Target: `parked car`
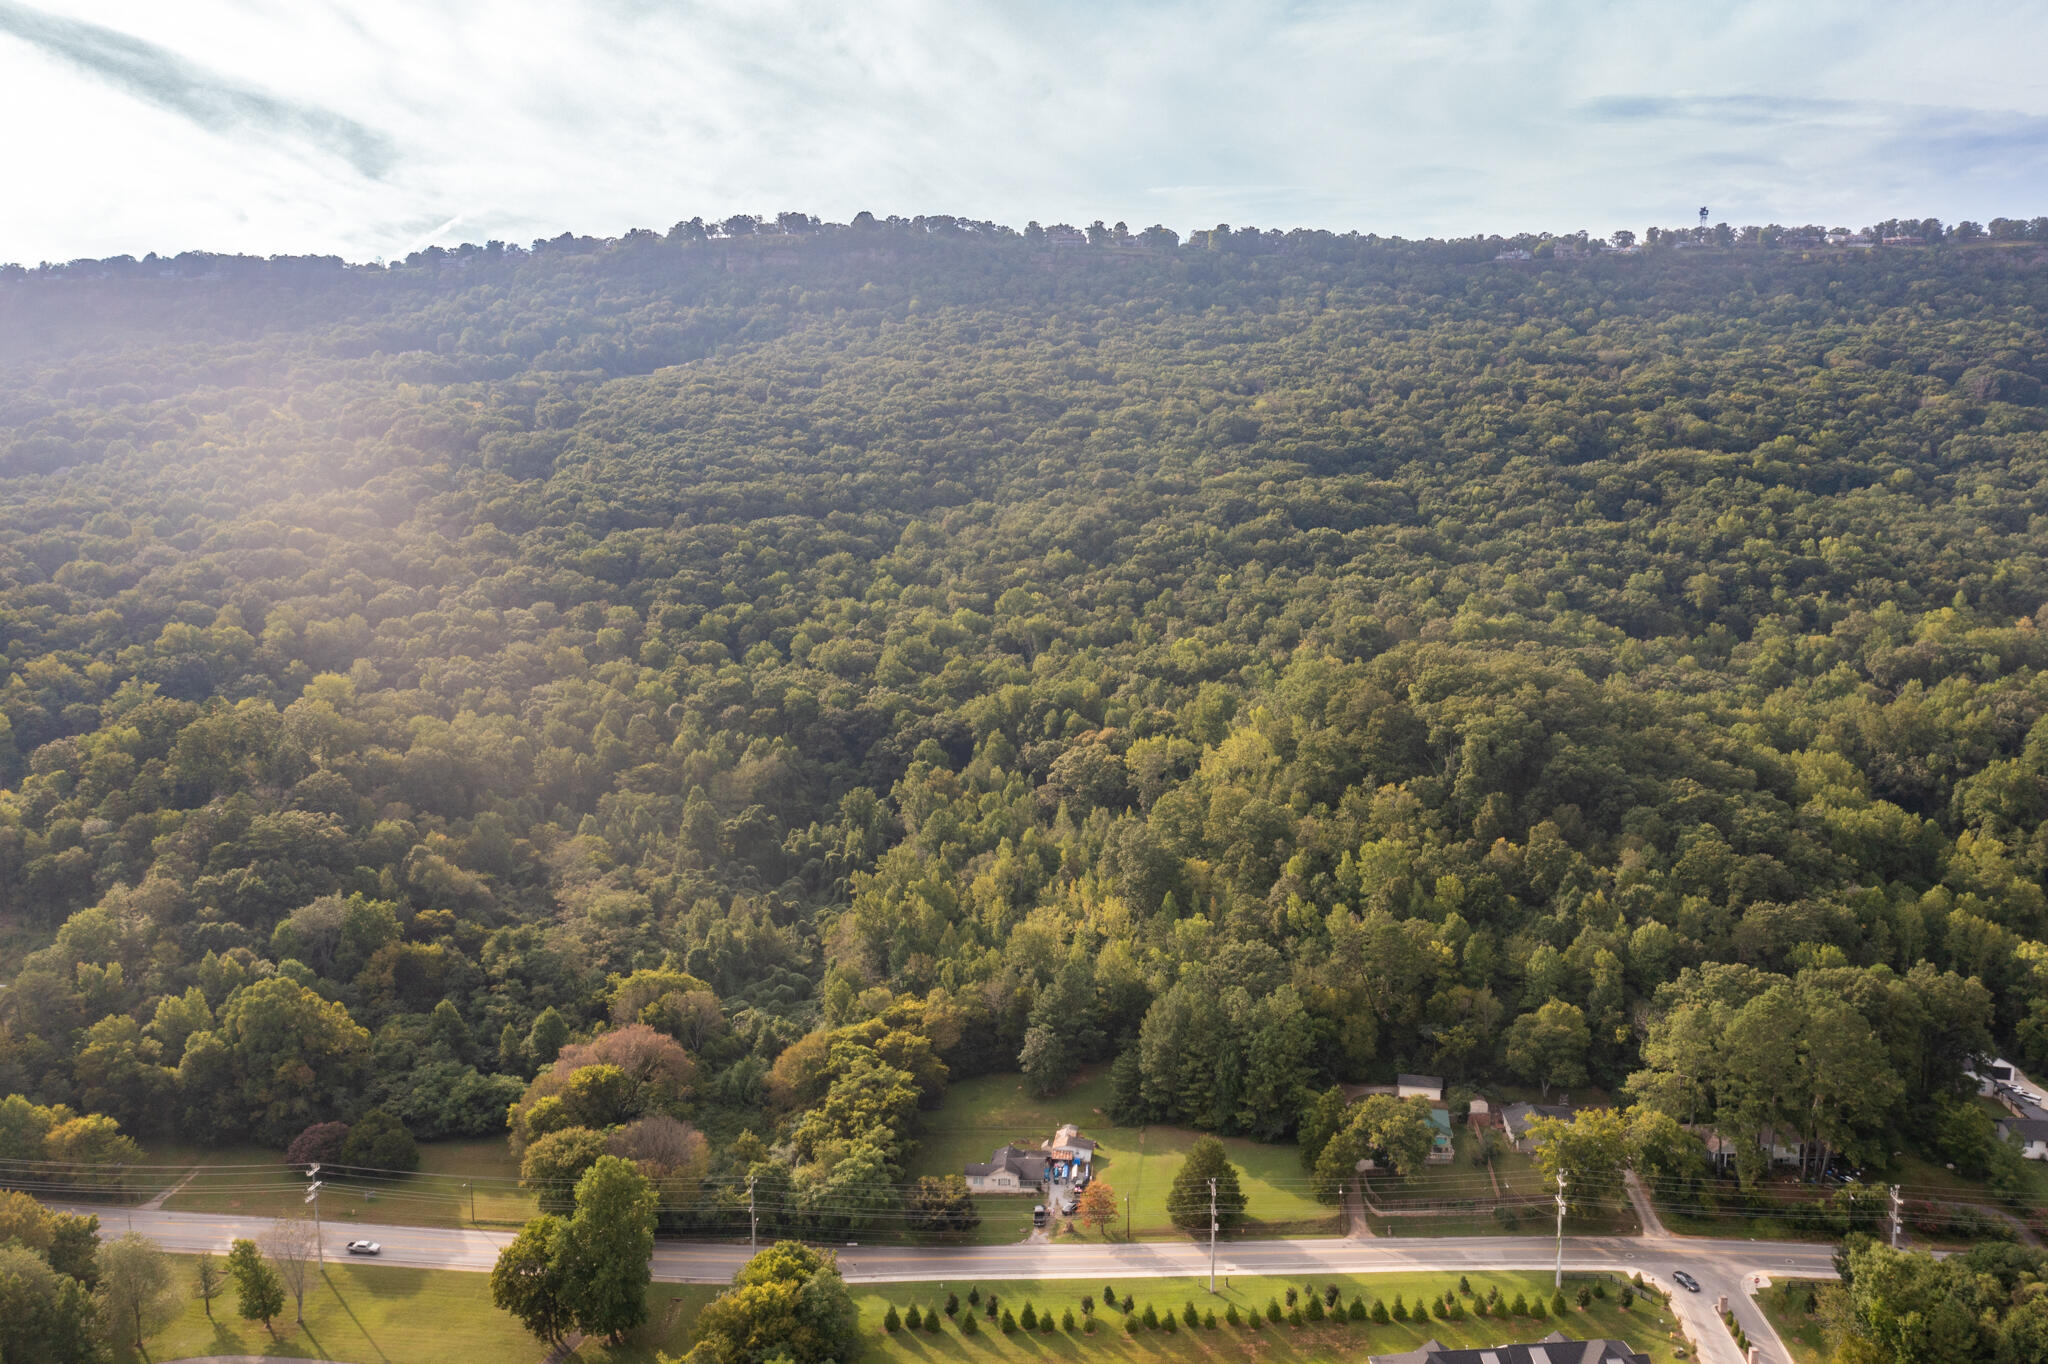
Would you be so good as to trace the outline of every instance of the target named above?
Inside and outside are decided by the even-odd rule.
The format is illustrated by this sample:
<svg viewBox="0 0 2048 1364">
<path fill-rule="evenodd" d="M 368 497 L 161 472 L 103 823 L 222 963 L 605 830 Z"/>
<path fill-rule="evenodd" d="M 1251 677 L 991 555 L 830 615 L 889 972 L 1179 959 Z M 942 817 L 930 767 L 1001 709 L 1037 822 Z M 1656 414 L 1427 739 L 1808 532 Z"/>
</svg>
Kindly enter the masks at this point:
<svg viewBox="0 0 2048 1364">
<path fill-rule="evenodd" d="M 1063 1199 L 1060 1205 L 1061 1215 L 1070 1217 L 1077 1211 L 1078 1204 L 1077 1199 L 1071 1195 Z"/>
<path fill-rule="evenodd" d="M 1681 1270 L 1673 1273 L 1673 1280 L 1680 1286 L 1693 1293 L 1701 1293 L 1701 1285 L 1688 1273 Z"/>
<path fill-rule="evenodd" d="M 353 1255 L 376 1256 L 381 1253 L 381 1245 L 377 1242 L 366 1240 L 354 1240 L 347 1243 L 346 1248 L 347 1253 Z"/>
<path fill-rule="evenodd" d="M 1043 1204 L 1034 1206 L 1033 1213 L 1033 1227 L 1045 1227 L 1048 1217 L 1047 1208 Z"/>
</svg>

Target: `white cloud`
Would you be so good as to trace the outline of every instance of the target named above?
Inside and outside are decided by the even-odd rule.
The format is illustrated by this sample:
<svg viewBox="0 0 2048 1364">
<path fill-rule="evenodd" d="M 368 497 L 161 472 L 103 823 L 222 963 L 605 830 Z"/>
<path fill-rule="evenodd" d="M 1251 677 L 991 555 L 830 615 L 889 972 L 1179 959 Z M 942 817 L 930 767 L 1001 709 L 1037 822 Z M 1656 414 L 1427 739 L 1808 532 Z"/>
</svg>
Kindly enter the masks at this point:
<svg viewBox="0 0 2048 1364">
<path fill-rule="evenodd" d="M 1860 3 L 1702 7 L 1456 3 L 1152 4 L 588 0 L 260 5 L 247 0 L 72 0 L 35 9 L 0 0 L 0 117 L 17 130 L 0 218 L 0 260 L 195 248 L 385 255 L 430 241 L 603 232 L 737 212 L 953 212 L 1000 219 L 1314 225 L 1409 234 L 1678 222 L 1703 202 L 1727 219 L 1861 223 L 1904 211 L 1975 217 L 2040 211 L 2048 158 L 2048 96 L 2033 68 L 2048 22 L 2035 10 L 1963 25 L 1933 7 Z"/>
</svg>

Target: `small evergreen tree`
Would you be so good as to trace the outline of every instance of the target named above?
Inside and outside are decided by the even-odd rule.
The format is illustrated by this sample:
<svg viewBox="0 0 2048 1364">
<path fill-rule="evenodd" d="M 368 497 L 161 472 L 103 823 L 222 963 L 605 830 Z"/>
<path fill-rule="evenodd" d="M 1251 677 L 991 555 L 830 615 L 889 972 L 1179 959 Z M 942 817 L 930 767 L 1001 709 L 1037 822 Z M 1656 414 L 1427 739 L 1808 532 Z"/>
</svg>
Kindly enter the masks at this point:
<svg viewBox="0 0 2048 1364">
<path fill-rule="evenodd" d="M 894 1334 L 902 1327 L 902 1319 L 895 1306 L 891 1304 L 885 1314 L 883 1325 L 886 1332 Z"/>
<path fill-rule="evenodd" d="M 1618 1302 L 1620 1309 L 1626 1311 L 1630 1309 L 1634 1300 L 1634 1291 L 1630 1288 L 1624 1287 L 1621 1291 Z"/>
<path fill-rule="evenodd" d="M 1287 1310 L 1287 1320 L 1291 1326 L 1298 1328 L 1303 1325 L 1303 1316 L 1301 1307 L 1297 1306 Z"/>
<path fill-rule="evenodd" d="M 949 1318 L 957 1316 L 960 1305 L 959 1299 L 956 1293 L 949 1291 L 944 1306 L 944 1313 Z"/>
<path fill-rule="evenodd" d="M 1000 1328 L 1005 1335 L 1012 1334 L 1017 1330 L 1017 1321 L 1010 1309 L 1005 1308 L 1001 1310 L 1000 1321 Z"/>
<path fill-rule="evenodd" d="M 1102 1293 L 1102 1302 L 1105 1307 L 1114 1308 L 1118 1301 L 1118 1297 L 1112 1285 L 1105 1284 Z"/>
<path fill-rule="evenodd" d="M 1549 1314 L 1548 1308 L 1544 1300 L 1539 1294 L 1532 1301 L 1530 1307 L 1530 1315 L 1537 1319 L 1545 1319 Z"/>
<path fill-rule="evenodd" d="M 1408 1318 L 1408 1312 L 1401 1295 L 1397 1294 L 1391 1309 L 1391 1315 L 1394 1322 L 1405 1322 Z"/>
<path fill-rule="evenodd" d="M 1142 1323 L 1146 1329 L 1157 1329 L 1159 1322 L 1158 1315 L 1153 1305 L 1148 1303 L 1144 1306 L 1141 1316 Z"/>
<path fill-rule="evenodd" d="M 1555 1291 L 1550 1304 L 1550 1312 L 1552 1316 L 1562 1317 L 1567 1314 L 1568 1306 L 1564 1291 L 1560 1288 Z"/>
<path fill-rule="evenodd" d="M 1510 1312 L 1513 1316 L 1524 1317 L 1529 1314 L 1529 1306 L 1525 1294 L 1518 1292 L 1510 1305 Z"/>
<path fill-rule="evenodd" d="M 1389 1323 L 1390 1319 L 1389 1311 L 1383 1300 L 1376 1298 L 1370 1312 L 1371 1320 L 1375 1323 L 1384 1325 Z"/>
<path fill-rule="evenodd" d="M 1578 1289 L 1576 1295 L 1577 1306 L 1582 1310 L 1590 1307 L 1592 1296 L 1590 1288 L 1582 1284 Z"/>
<path fill-rule="evenodd" d="M 1348 1319 L 1353 1322 L 1365 1322 L 1368 1318 L 1368 1311 L 1361 1297 L 1355 1294 L 1348 1308 Z"/>
<path fill-rule="evenodd" d="M 1121 1304 L 1121 1311 L 1127 1315 L 1133 1312 L 1134 1308 L 1134 1298 L 1128 1293 L 1124 1295 Z"/>
<path fill-rule="evenodd" d="M 941 1329 L 942 1319 L 940 1311 L 935 1307 L 926 1311 L 924 1319 L 924 1329 L 927 1334 L 936 1333 Z"/>
<path fill-rule="evenodd" d="M 1075 1329 L 1075 1321 L 1072 1309 L 1063 1310 L 1060 1326 L 1063 1331 L 1070 1332 Z"/>
<path fill-rule="evenodd" d="M 1218 1322 L 1214 1310 L 1210 1309 L 1204 1313 L 1202 1325 L 1203 1329 L 1212 1331 L 1218 1329 Z"/>
<path fill-rule="evenodd" d="M 981 1297 L 978 1286 L 973 1286 L 970 1290 L 967 1301 L 972 1306 L 979 1306 Z"/>
<path fill-rule="evenodd" d="M 1325 1319 L 1326 1313 L 1323 1301 L 1319 1294 L 1311 1293 L 1307 1298 L 1306 1309 L 1304 1315 L 1309 1322 L 1320 1322 Z"/>
<path fill-rule="evenodd" d="M 916 1331 L 923 1329 L 922 1314 L 920 1308 L 914 1303 L 909 1307 L 904 1319 L 904 1323 L 909 1330 Z"/>
<path fill-rule="evenodd" d="M 1227 1324 L 1234 1327 L 1240 1325 L 1240 1319 L 1238 1311 L 1234 1303 L 1227 1305 L 1225 1319 Z"/>
<path fill-rule="evenodd" d="M 1035 1330 L 1037 1325 L 1037 1312 L 1028 1299 L 1019 1314 L 1018 1320 L 1022 1328 L 1027 1331 Z"/>
<path fill-rule="evenodd" d="M 1182 1314 L 1182 1322 L 1190 1328 L 1197 1326 L 1199 1322 L 1199 1315 L 1191 1300 L 1185 1304 Z"/>
<path fill-rule="evenodd" d="M 964 1336 L 972 1337 L 978 1335 L 980 1329 L 979 1320 L 975 1313 L 969 1312 L 962 1316 L 959 1323 L 961 1332 Z"/>
<path fill-rule="evenodd" d="M 1280 1322 L 1283 1314 L 1278 1298 L 1270 1298 L 1265 1313 L 1267 1320 L 1276 1324 Z"/>
<path fill-rule="evenodd" d="M 1169 1310 L 1161 1319 L 1161 1329 L 1170 1334 L 1176 1333 L 1178 1328 L 1174 1314 Z"/>
<path fill-rule="evenodd" d="M 1469 1296 L 1472 1292 L 1468 1277 L 1461 1275 L 1458 1284 L 1458 1293 L 1462 1296 Z"/>
</svg>

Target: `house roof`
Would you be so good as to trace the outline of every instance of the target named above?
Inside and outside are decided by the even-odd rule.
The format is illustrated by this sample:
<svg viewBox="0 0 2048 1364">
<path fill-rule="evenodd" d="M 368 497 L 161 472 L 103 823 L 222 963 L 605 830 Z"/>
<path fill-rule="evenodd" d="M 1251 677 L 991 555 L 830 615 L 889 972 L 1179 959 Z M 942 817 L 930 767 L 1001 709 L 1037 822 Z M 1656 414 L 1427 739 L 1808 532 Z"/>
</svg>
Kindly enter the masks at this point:
<svg viewBox="0 0 2048 1364">
<path fill-rule="evenodd" d="M 1430 1339 L 1412 1351 L 1370 1357 L 1371 1364 L 1649 1364 L 1649 1356 L 1633 1350 L 1626 1342 L 1610 1339 L 1574 1340 L 1556 1331 L 1537 1342 L 1454 1349 Z"/>
<path fill-rule="evenodd" d="M 1570 1121 L 1577 1110 L 1567 1105 L 1542 1105 L 1522 1103 L 1508 1105 L 1502 1114 L 1503 1122 L 1511 1132 L 1518 1132 L 1526 1129 L 1531 1119 L 1538 1116 Z"/>
<path fill-rule="evenodd" d="M 999 1171 L 1007 1171 L 1028 1182 L 1043 1181 L 1046 1171 L 1046 1158 L 1042 1153 L 1025 1151 L 1014 1146 L 1007 1146 L 996 1151 L 989 1162 L 984 1164 L 969 1163 L 963 1168 L 967 1176 L 985 1178 Z"/>
<path fill-rule="evenodd" d="M 1442 1078 L 1438 1076 L 1415 1074 L 1398 1074 L 1397 1079 L 1397 1087 L 1420 1087 L 1441 1090 L 1444 1082 Z"/>
<path fill-rule="evenodd" d="M 2048 1141 L 2048 1120 L 2007 1118 L 1999 1120 L 1997 1127 L 2001 1134 L 2015 1135 L 2023 1142 Z"/>
</svg>

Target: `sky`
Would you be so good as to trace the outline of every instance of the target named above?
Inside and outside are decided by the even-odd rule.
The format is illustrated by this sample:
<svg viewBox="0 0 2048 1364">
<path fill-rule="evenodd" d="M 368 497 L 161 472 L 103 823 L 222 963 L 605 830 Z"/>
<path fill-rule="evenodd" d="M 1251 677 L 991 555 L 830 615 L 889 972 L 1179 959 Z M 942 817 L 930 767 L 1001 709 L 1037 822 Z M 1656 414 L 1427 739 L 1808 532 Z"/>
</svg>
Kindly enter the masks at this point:
<svg viewBox="0 0 2048 1364">
<path fill-rule="evenodd" d="M 1392 2 L 788 0 L 348 0 L 0 0 L 0 262 L 205 250 L 392 258 L 427 245 L 666 228 L 677 220 L 798 210 L 841 222 L 861 211 L 1049 222 L 1330 228 L 1409 236 L 1644 228 L 1692 221 L 1703 204 L 1716 220 L 1859 227 L 1894 215 L 1976 220 L 2048 212 L 2048 3 L 1971 7 L 1872 0 L 1685 4 Z"/>
</svg>

